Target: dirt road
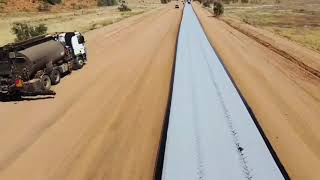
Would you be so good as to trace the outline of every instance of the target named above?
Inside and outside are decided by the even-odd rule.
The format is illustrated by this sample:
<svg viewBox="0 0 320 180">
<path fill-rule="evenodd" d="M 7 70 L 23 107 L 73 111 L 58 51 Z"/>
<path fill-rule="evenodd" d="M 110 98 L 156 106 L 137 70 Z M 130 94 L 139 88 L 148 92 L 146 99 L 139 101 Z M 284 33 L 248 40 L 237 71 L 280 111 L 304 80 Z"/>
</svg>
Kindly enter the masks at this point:
<svg viewBox="0 0 320 180">
<path fill-rule="evenodd" d="M 182 11 L 173 8 L 174 4 L 169 4 L 166 8 L 130 18 L 104 28 L 91 31 L 86 34 L 89 52 L 89 64 L 82 69 L 63 79 L 61 83 L 54 88 L 57 93 L 55 98 L 31 100 L 16 102 L 0 102 L 0 179 L 21 180 L 51 180 L 72 179 L 76 180 L 87 179 L 115 179 L 119 180 L 152 179 L 153 175 L 162 125 L 165 113 L 171 75 L 171 69 L 175 51 L 175 44 Z"/>
<path fill-rule="evenodd" d="M 320 79 L 285 58 L 231 27 L 223 22 L 213 18 L 211 13 L 194 3 L 194 7 L 203 25 L 209 39 L 221 57 L 234 79 L 236 83 L 256 115 L 259 122 L 276 152 L 292 179 L 302 179 L 315 180 L 320 178 L 320 172 L 315 170 L 320 167 L 320 134 L 319 130 L 320 124 Z"/>
</svg>

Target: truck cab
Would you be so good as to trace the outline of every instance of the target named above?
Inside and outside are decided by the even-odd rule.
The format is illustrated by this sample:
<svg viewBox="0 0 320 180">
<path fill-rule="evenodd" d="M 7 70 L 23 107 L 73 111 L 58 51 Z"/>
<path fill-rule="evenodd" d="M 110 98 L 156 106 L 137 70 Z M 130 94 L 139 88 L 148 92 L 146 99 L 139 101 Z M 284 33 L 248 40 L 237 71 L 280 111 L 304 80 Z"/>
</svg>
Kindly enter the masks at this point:
<svg viewBox="0 0 320 180">
<path fill-rule="evenodd" d="M 65 33 L 62 33 L 58 35 L 58 40 L 63 43 L 65 43 L 66 47 L 70 49 L 75 59 L 74 64 L 76 69 L 80 69 L 87 61 L 87 51 L 85 45 L 85 40 L 83 34 L 82 36 L 80 32 L 69 32 Z"/>
</svg>

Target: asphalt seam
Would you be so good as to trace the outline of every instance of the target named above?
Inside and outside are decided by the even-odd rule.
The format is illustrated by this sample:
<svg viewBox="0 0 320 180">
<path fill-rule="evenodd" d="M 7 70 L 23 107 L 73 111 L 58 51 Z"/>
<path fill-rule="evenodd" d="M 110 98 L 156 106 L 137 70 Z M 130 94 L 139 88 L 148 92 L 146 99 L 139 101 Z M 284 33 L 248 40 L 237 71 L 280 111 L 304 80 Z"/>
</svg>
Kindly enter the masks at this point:
<svg viewBox="0 0 320 180">
<path fill-rule="evenodd" d="M 198 180 L 204 180 L 206 179 L 205 172 L 205 168 L 203 159 L 201 151 L 201 137 L 199 134 L 200 131 L 198 122 L 198 109 L 196 105 L 194 105 L 195 103 L 195 96 L 196 96 L 194 88 L 194 83 L 190 83 L 191 87 L 190 86 L 191 92 L 191 104 L 193 104 L 194 110 L 193 116 L 192 120 L 194 125 L 194 139 L 196 146 L 196 151 L 197 166 L 197 170 Z M 193 70 L 192 62 L 194 58 L 192 58 L 192 54 L 187 51 L 187 56 L 190 56 L 190 64 L 189 66 L 190 70 L 189 77 L 191 82 L 195 82 L 194 77 L 195 72 Z M 187 38 L 187 44 L 190 45 L 189 40 L 191 39 Z"/>
<path fill-rule="evenodd" d="M 233 138 L 233 142 L 237 152 L 239 156 L 240 164 L 242 166 L 244 175 L 245 175 L 245 178 L 249 180 L 252 180 L 253 177 L 244 153 L 244 149 L 240 144 L 239 138 L 238 135 L 238 131 L 234 128 L 231 115 L 229 111 L 226 106 L 225 102 L 223 99 L 222 94 L 220 88 L 215 79 L 214 73 L 208 61 L 209 59 L 206 55 L 206 53 L 201 53 L 205 60 L 205 62 L 210 73 L 210 79 L 216 90 L 216 92 L 219 101 L 223 110 L 224 116 L 226 117 L 228 126 L 231 134 Z M 201 49 L 204 49 L 203 44 L 204 43 L 200 43 Z M 200 22 L 198 21 L 197 21 L 198 23 Z"/>
</svg>

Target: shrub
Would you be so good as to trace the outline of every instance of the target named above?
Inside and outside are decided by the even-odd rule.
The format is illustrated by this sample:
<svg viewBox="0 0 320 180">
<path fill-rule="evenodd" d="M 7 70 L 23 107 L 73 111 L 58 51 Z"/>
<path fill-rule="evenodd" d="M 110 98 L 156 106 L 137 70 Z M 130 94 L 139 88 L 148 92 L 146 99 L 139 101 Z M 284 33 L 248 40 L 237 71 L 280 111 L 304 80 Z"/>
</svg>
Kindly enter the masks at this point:
<svg viewBox="0 0 320 180">
<path fill-rule="evenodd" d="M 128 6 L 125 0 L 121 0 L 119 1 L 120 3 L 119 8 L 118 6 L 119 11 L 131 11 L 131 10 Z"/>
<path fill-rule="evenodd" d="M 242 19 L 243 22 L 247 24 L 251 24 L 247 17 L 246 17 Z"/>
<path fill-rule="evenodd" d="M 166 4 L 171 1 L 169 0 L 160 0 L 162 4 Z"/>
<path fill-rule="evenodd" d="M 99 0 L 97 1 L 98 5 L 99 6 L 112 6 L 117 4 L 117 0 Z"/>
<path fill-rule="evenodd" d="M 43 3 L 48 3 L 53 5 L 58 4 L 59 4 L 63 1 L 59 0 L 42 0 L 45 2 Z"/>
<path fill-rule="evenodd" d="M 82 4 L 71 3 L 72 8 L 76 10 L 78 10 L 82 9 L 87 8 L 87 6 Z"/>
<path fill-rule="evenodd" d="M 250 1 L 248 0 L 241 0 L 241 3 L 248 3 Z"/>
<path fill-rule="evenodd" d="M 49 29 L 44 25 L 46 24 L 40 24 L 37 26 L 32 26 L 25 23 L 16 23 L 18 22 L 14 23 L 12 27 L 11 28 L 12 33 L 16 35 L 16 39 L 15 40 L 16 42 L 26 40 L 31 38 L 34 37 L 45 34 L 47 33 L 47 29 Z"/>
<path fill-rule="evenodd" d="M 39 5 L 38 8 L 39 11 L 49 11 L 50 10 L 50 6 L 49 3 L 44 2 L 44 3 Z"/>
<path fill-rule="evenodd" d="M 224 12 L 224 8 L 222 3 L 220 2 L 214 2 L 213 7 L 214 14 L 215 16 L 219 16 L 223 14 Z"/>
<path fill-rule="evenodd" d="M 251 0 L 250 3 L 254 4 L 258 4 L 261 3 L 261 0 Z"/>
<path fill-rule="evenodd" d="M 210 7 L 210 1 L 206 0 L 205 0 L 202 5 L 205 7 Z"/>
<path fill-rule="evenodd" d="M 125 4 L 121 4 L 118 8 L 119 11 L 131 11 L 131 9 Z"/>
</svg>

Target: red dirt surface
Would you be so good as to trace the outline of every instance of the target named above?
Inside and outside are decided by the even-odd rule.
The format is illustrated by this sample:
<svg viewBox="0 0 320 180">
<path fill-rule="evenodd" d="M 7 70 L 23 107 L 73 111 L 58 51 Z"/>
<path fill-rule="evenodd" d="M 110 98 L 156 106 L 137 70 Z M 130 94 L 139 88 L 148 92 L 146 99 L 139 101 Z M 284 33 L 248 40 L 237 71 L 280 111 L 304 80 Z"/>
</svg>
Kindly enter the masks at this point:
<svg viewBox="0 0 320 180">
<path fill-rule="evenodd" d="M 60 84 L 54 87 L 57 94 L 54 99 L 26 99 L 25 101 L 0 103 L 1 124 L 0 131 L 0 180 L 65 180 L 99 180 L 103 179 L 118 180 L 148 180 L 153 179 L 161 133 L 169 92 L 172 68 L 175 52 L 175 45 L 182 11 L 174 8 L 174 4 L 170 4 L 160 10 L 149 12 L 126 19 L 118 23 L 86 33 L 85 36 L 88 44 L 89 62 L 84 68 L 64 78 Z"/>
</svg>

